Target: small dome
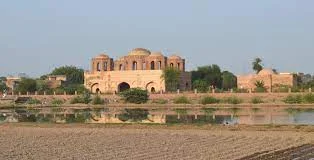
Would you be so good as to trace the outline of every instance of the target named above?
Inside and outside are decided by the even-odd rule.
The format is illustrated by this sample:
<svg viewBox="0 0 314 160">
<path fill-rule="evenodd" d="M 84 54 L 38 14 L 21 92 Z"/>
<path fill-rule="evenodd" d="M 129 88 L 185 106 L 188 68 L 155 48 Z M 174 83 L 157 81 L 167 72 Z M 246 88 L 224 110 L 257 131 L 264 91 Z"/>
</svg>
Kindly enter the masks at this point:
<svg viewBox="0 0 314 160">
<path fill-rule="evenodd" d="M 160 57 L 163 57 L 163 54 L 160 52 L 153 52 L 153 54 L 152 52 L 150 56 L 158 57 L 156 56 Z"/>
<path fill-rule="evenodd" d="M 261 70 L 258 74 L 259 75 L 270 75 L 275 74 L 273 70 L 271 69 L 265 69 Z"/>
<path fill-rule="evenodd" d="M 104 53 L 102 53 L 100 54 L 94 58 L 104 59 L 105 58 L 109 58 L 109 56 Z"/>
<path fill-rule="evenodd" d="M 134 55 L 139 56 L 146 56 L 150 55 L 151 52 L 149 50 L 142 48 L 136 48 L 134 49 L 127 54 L 130 56 Z"/>
<path fill-rule="evenodd" d="M 168 59 L 183 59 L 179 56 L 175 55 L 171 55 Z"/>
</svg>

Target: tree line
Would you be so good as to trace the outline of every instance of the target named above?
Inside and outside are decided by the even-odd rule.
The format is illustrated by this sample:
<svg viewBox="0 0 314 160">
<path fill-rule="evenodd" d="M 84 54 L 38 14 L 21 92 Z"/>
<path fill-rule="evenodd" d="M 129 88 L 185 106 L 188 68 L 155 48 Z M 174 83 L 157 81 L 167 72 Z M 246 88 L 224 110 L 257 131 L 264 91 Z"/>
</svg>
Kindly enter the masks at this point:
<svg viewBox="0 0 314 160">
<path fill-rule="evenodd" d="M 84 70 L 80 68 L 73 66 L 63 66 L 54 69 L 51 73 L 43 75 L 36 79 L 28 78 L 22 78 L 18 85 L 14 90 L 14 92 L 19 92 L 23 93 L 30 92 L 43 92 L 50 93 L 54 92 L 61 93 L 66 92 L 70 94 L 74 94 L 75 92 L 82 93 L 89 91 L 83 86 L 84 80 Z M 191 71 L 192 84 L 192 88 L 198 90 L 198 92 L 207 92 L 213 89 L 218 90 L 225 91 L 237 88 L 237 78 L 232 72 L 228 71 L 222 71 L 220 67 L 215 64 L 210 65 L 200 66 L 195 70 Z M 177 69 L 168 67 L 169 68 L 164 69 L 161 78 L 165 81 L 166 89 L 167 91 L 174 92 L 179 88 L 180 80 L 180 76 L 181 72 Z M 50 75 L 65 75 L 67 79 L 66 83 L 63 83 L 60 87 L 53 89 L 49 88 L 47 81 L 44 80 Z M 314 87 L 314 77 L 307 73 L 302 79 L 298 76 L 298 88 L 309 88 Z M 257 74 L 264 68 L 261 58 L 255 58 L 252 63 L 252 68 Z M 4 77 L 0 77 L 0 91 L 1 93 L 9 88 L 5 85 L 6 78 Z M 256 87 L 263 91 L 263 82 L 256 82 Z"/>
</svg>

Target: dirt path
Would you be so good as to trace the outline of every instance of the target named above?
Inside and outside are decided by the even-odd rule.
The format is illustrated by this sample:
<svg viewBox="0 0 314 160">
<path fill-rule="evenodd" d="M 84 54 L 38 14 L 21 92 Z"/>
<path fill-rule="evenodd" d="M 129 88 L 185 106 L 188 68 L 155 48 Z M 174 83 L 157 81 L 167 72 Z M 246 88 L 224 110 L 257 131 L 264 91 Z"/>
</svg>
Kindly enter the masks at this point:
<svg viewBox="0 0 314 160">
<path fill-rule="evenodd" d="M 35 126 L 15 125 L 6 124 L 0 126 L 0 142 L 1 146 L 0 153 L 0 159 L 101 159 L 148 159 L 152 160 L 156 159 L 239 159 L 245 157 L 244 159 L 257 159 L 263 156 L 269 159 L 275 155 L 279 155 L 283 153 L 291 153 L 299 151 L 303 151 L 311 158 L 310 152 L 313 152 L 314 132 L 292 131 L 233 131 L 222 129 L 205 130 L 195 129 L 182 129 L 152 128 L 120 127 L 92 127 L 84 125 L 76 125 L 72 126 L 66 125 L 41 125 Z M 289 159 L 288 155 L 283 155 Z"/>
</svg>

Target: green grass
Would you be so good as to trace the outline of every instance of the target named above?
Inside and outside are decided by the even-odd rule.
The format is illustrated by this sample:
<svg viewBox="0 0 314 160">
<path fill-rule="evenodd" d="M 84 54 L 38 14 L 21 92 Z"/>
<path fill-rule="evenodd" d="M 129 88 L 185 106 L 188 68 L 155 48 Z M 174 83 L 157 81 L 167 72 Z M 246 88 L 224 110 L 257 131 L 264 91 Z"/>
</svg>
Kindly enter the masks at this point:
<svg viewBox="0 0 314 160">
<path fill-rule="evenodd" d="M 257 97 L 253 97 L 251 100 L 252 105 L 253 104 L 258 104 L 263 103 L 265 102 L 261 99 L 263 98 Z"/>
<path fill-rule="evenodd" d="M 299 95 L 289 95 L 282 101 L 288 104 L 301 104 L 303 101 L 303 99 L 302 95 L 298 94 Z"/>
<path fill-rule="evenodd" d="M 220 100 L 216 98 L 209 96 L 205 97 L 203 97 L 200 101 L 200 103 L 204 105 L 207 104 L 216 104 L 220 102 Z"/>
<path fill-rule="evenodd" d="M 157 104 L 167 104 L 168 102 L 168 100 L 164 99 L 154 99 L 153 98 L 152 103 Z"/>
<path fill-rule="evenodd" d="M 243 100 L 235 96 L 231 96 L 233 97 L 229 97 L 224 100 L 224 102 L 228 103 L 229 104 L 239 104 L 243 102 Z"/>
<path fill-rule="evenodd" d="M 179 97 L 178 97 L 174 99 L 174 103 L 177 104 L 190 104 L 191 102 L 187 97 L 183 96 Z"/>
</svg>

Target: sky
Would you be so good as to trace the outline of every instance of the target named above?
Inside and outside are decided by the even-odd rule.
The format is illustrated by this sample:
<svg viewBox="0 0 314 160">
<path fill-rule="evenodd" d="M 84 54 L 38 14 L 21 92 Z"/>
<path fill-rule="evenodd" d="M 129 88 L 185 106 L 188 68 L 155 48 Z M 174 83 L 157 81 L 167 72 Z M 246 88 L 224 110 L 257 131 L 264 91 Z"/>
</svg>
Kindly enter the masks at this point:
<svg viewBox="0 0 314 160">
<path fill-rule="evenodd" d="M 73 65 L 88 70 L 91 58 L 102 52 L 106 52 L 111 57 L 115 59 L 125 55 L 134 48 L 146 48 L 152 51 L 161 51 L 167 56 L 174 54 L 180 55 L 186 59 L 186 70 L 192 70 L 203 65 L 217 64 L 224 70 L 228 70 L 237 74 L 244 74 L 252 72 L 251 63 L 255 57 L 262 57 L 265 68 L 274 68 L 281 72 L 301 72 L 313 74 L 314 46 L 314 0 L 308 0 L 214 0 L 160 0 L 156 1 L 142 0 L 94 0 L 90 1 L 82 0 L 38 0 L 22 1 L 0 0 L 0 76 L 15 75 L 19 73 L 25 73 L 34 77 L 49 73 L 56 67 L 67 65 Z"/>
</svg>

